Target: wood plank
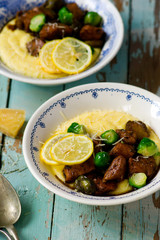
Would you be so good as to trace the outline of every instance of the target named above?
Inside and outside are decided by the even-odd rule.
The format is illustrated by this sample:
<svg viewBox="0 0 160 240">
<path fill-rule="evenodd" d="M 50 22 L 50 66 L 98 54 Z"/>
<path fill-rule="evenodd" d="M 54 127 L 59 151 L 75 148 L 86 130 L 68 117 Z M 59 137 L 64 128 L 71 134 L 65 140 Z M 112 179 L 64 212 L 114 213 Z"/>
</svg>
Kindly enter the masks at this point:
<svg viewBox="0 0 160 240">
<path fill-rule="evenodd" d="M 6 136 L 4 141 L 5 147 L 2 153 L 2 159 L 4 163 L 3 167 L 1 172 L 7 177 L 20 196 L 20 200 L 22 205 L 22 213 L 21 217 L 15 226 L 16 226 L 20 239 L 28 240 L 29 239 L 34 239 L 38 240 L 45 239 L 49 239 L 50 235 L 50 227 L 52 214 L 53 198 L 53 193 L 51 193 L 36 181 L 32 176 L 26 166 L 22 153 L 22 142 L 23 128 L 21 132 L 16 139 L 12 139 Z M 14 81 L 13 80 L 10 91 L 9 107 L 12 108 L 22 109 L 26 110 L 26 122 L 36 109 L 46 100 L 62 90 L 62 86 L 52 87 L 48 88 L 44 87 L 39 87 Z"/>
<path fill-rule="evenodd" d="M 160 82 L 159 77 L 160 73 L 159 66 L 159 26 L 160 18 L 159 16 L 160 4 L 159 0 L 157 1 L 143 0 L 132 0 L 131 26 L 130 47 L 129 80 L 129 84 L 131 84 L 144 88 L 160 95 Z M 140 201 L 124 205 L 123 220 L 122 240 L 141 239 L 151 239 L 158 240 L 159 238 L 160 221 L 159 216 L 160 210 L 160 192 L 157 193 Z"/>
<path fill-rule="evenodd" d="M 116 239 L 116 240 L 120 239 L 121 225 L 121 219 L 116 216 L 121 216 L 121 207 L 117 206 L 108 207 L 90 206 L 82 204 L 75 203 L 68 200 L 65 200 L 60 197 L 56 196 L 56 199 L 54 209 L 54 217 L 53 224 L 52 239 L 65 240 L 63 239 L 70 240 L 76 240 L 74 239 L 83 240 L 92 240 L 90 239 L 99 240 L 111 240 Z"/>
<path fill-rule="evenodd" d="M 159 11 L 160 11 L 160 0 L 149 1 L 151 0 L 132 0 L 132 8 L 131 31 L 130 54 L 129 83 L 149 90 L 160 95 L 160 80 L 159 75 L 160 77 L 159 58 L 160 48 L 159 43 L 160 31 L 159 27 L 160 21 Z"/>
</svg>

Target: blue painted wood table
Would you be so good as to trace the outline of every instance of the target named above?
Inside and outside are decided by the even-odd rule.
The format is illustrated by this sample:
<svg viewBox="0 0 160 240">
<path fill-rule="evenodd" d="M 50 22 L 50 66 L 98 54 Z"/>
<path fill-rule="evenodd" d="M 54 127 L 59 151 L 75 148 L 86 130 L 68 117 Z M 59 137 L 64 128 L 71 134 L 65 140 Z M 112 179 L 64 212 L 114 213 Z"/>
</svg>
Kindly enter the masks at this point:
<svg viewBox="0 0 160 240">
<path fill-rule="evenodd" d="M 22 142 L 23 130 L 17 139 L 12 139 L 0 134 L 2 168 L 0 172 L 11 182 L 19 195 L 22 207 L 22 213 L 20 219 L 15 225 L 21 240 L 116 240 L 120 239 L 127 240 L 137 240 L 141 239 L 148 240 L 152 239 L 156 240 L 160 240 L 160 191 L 142 200 L 132 203 L 123 205 L 108 207 L 100 207 L 83 205 L 66 200 L 48 191 L 33 178 L 25 163 L 22 152 Z M 69 84 L 53 87 L 39 87 L 22 83 L 0 76 L 0 107 L 18 108 L 26 110 L 26 120 L 28 121 L 35 110 L 46 100 L 65 89 L 85 83 L 100 82 L 120 82 L 135 85 L 147 89 L 160 96 L 160 13 L 160 0 L 112 0 L 120 12 L 125 26 L 125 35 L 122 47 L 117 55 L 110 64 L 97 73 L 85 79 Z M 5 238 L 0 234 L 0 240 Z"/>
</svg>

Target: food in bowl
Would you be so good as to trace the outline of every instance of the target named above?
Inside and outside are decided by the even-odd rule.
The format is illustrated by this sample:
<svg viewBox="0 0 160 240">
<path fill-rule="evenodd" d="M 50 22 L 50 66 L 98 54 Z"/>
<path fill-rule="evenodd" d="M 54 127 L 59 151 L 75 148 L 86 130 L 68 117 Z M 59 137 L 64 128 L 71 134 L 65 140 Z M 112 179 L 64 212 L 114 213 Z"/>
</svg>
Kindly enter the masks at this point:
<svg viewBox="0 0 160 240">
<path fill-rule="evenodd" d="M 61 0 L 48 0 L 42 5 L 27 11 L 21 11 L 17 13 L 16 18 L 8 23 L 2 30 L 0 34 L 0 56 L 2 60 L 9 68 L 18 73 L 28 76 L 38 78 L 59 78 L 64 77 L 69 74 L 75 74 L 85 70 L 95 62 L 99 55 L 102 47 L 106 38 L 105 33 L 101 27 L 102 19 L 100 15 L 95 12 L 84 11 L 80 9 L 76 3 L 70 3 L 66 4 Z"/>
<path fill-rule="evenodd" d="M 127 113 L 116 111 L 96 110 L 91 112 L 86 112 L 63 123 L 55 129 L 54 135 L 45 142 L 42 147 L 40 153 L 41 160 L 48 170 L 54 174 L 58 179 L 66 185 L 76 190 L 89 195 L 104 196 L 118 195 L 133 191 L 143 187 L 153 179 L 158 171 L 160 162 L 160 140 L 153 130 L 143 122 Z"/>
</svg>

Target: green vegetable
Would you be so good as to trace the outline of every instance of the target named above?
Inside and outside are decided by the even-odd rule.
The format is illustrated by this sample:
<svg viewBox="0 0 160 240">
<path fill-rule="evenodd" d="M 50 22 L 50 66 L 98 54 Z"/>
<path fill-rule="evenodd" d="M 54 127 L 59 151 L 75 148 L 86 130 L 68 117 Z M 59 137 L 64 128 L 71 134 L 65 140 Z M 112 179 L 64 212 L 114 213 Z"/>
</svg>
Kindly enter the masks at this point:
<svg viewBox="0 0 160 240">
<path fill-rule="evenodd" d="M 157 167 L 158 166 L 160 165 L 160 152 L 158 152 L 152 156 L 154 157 Z"/>
<path fill-rule="evenodd" d="M 94 163 L 96 167 L 100 168 L 104 168 L 108 166 L 110 162 L 110 155 L 106 152 L 103 151 L 101 152 L 96 153 L 94 160 Z"/>
<path fill-rule="evenodd" d="M 35 32 L 39 32 L 42 28 L 46 21 L 46 17 L 45 14 L 41 13 L 43 14 L 39 14 L 35 16 L 31 19 L 29 27 L 31 31 Z"/>
<path fill-rule="evenodd" d="M 86 133 L 85 128 L 84 126 L 77 123 L 78 122 L 73 122 L 69 127 L 67 131 L 67 132 L 71 132 L 77 134 L 85 134 Z"/>
<path fill-rule="evenodd" d="M 85 15 L 84 20 L 84 24 L 88 25 L 87 24 L 94 26 L 96 26 L 100 25 L 101 21 L 102 23 L 102 18 L 98 13 L 94 12 L 89 12 Z"/>
<path fill-rule="evenodd" d="M 137 153 L 142 154 L 144 156 L 148 156 L 146 157 L 152 156 L 156 153 L 158 152 L 158 148 L 154 141 L 150 140 L 152 139 L 147 138 L 143 138 L 140 142 L 137 148 Z"/>
<path fill-rule="evenodd" d="M 110 145 L 116 142 L 119 138 L 118 134 L 112 129 L 108 130 L 101 134 L 101 138 L 105 140 L 104 141 L 105 143 Z"/>
<path fill-rule="evenodd" d="M 73 14 L 65 7 L 64 7 L 60 9 L 58 13 L 59 19 L 61 23 L 70 25 L 71 24 L 73 23 Z"/>
<path fill-rule="evenodd" d="M 94 193 L 96 189 L 95 185 L 90 179 L 85 176 L 82 175 L 78 177 L 75 181 L 74 186 L 75 184 L 75 189 L 80 192 L 87 194 L 94 194 Z"/>
<path fill-rule="evenodd" d="M 129 184 L 134 187 L 136 188 L 140 188 L 146 185 L 146 183 L 147 177 L 145 173 L 134 173 L 129 179 Z"/>
</svg>

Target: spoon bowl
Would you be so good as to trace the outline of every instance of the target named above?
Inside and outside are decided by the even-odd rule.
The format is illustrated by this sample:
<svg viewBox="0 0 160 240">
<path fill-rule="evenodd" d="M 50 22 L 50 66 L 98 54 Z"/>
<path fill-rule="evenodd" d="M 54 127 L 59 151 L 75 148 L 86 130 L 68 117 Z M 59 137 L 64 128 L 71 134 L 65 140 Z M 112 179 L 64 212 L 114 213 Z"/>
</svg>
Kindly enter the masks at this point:
<svg viewBox="0 0 160 240">
<path fill-rule="evenodd" d="M 13 239 L 17 240 L 19 239 L 15 229 L 13 225 L 19 219 L 21 212 L 21 206 L 20 201 L 17 194 L 15 190 L 6 178 L 0 174 L 0 187 L 1 191 L 0 198 L 0 228 L 6 228 L 10 234 L 13 238 Z"/>
</svg>

